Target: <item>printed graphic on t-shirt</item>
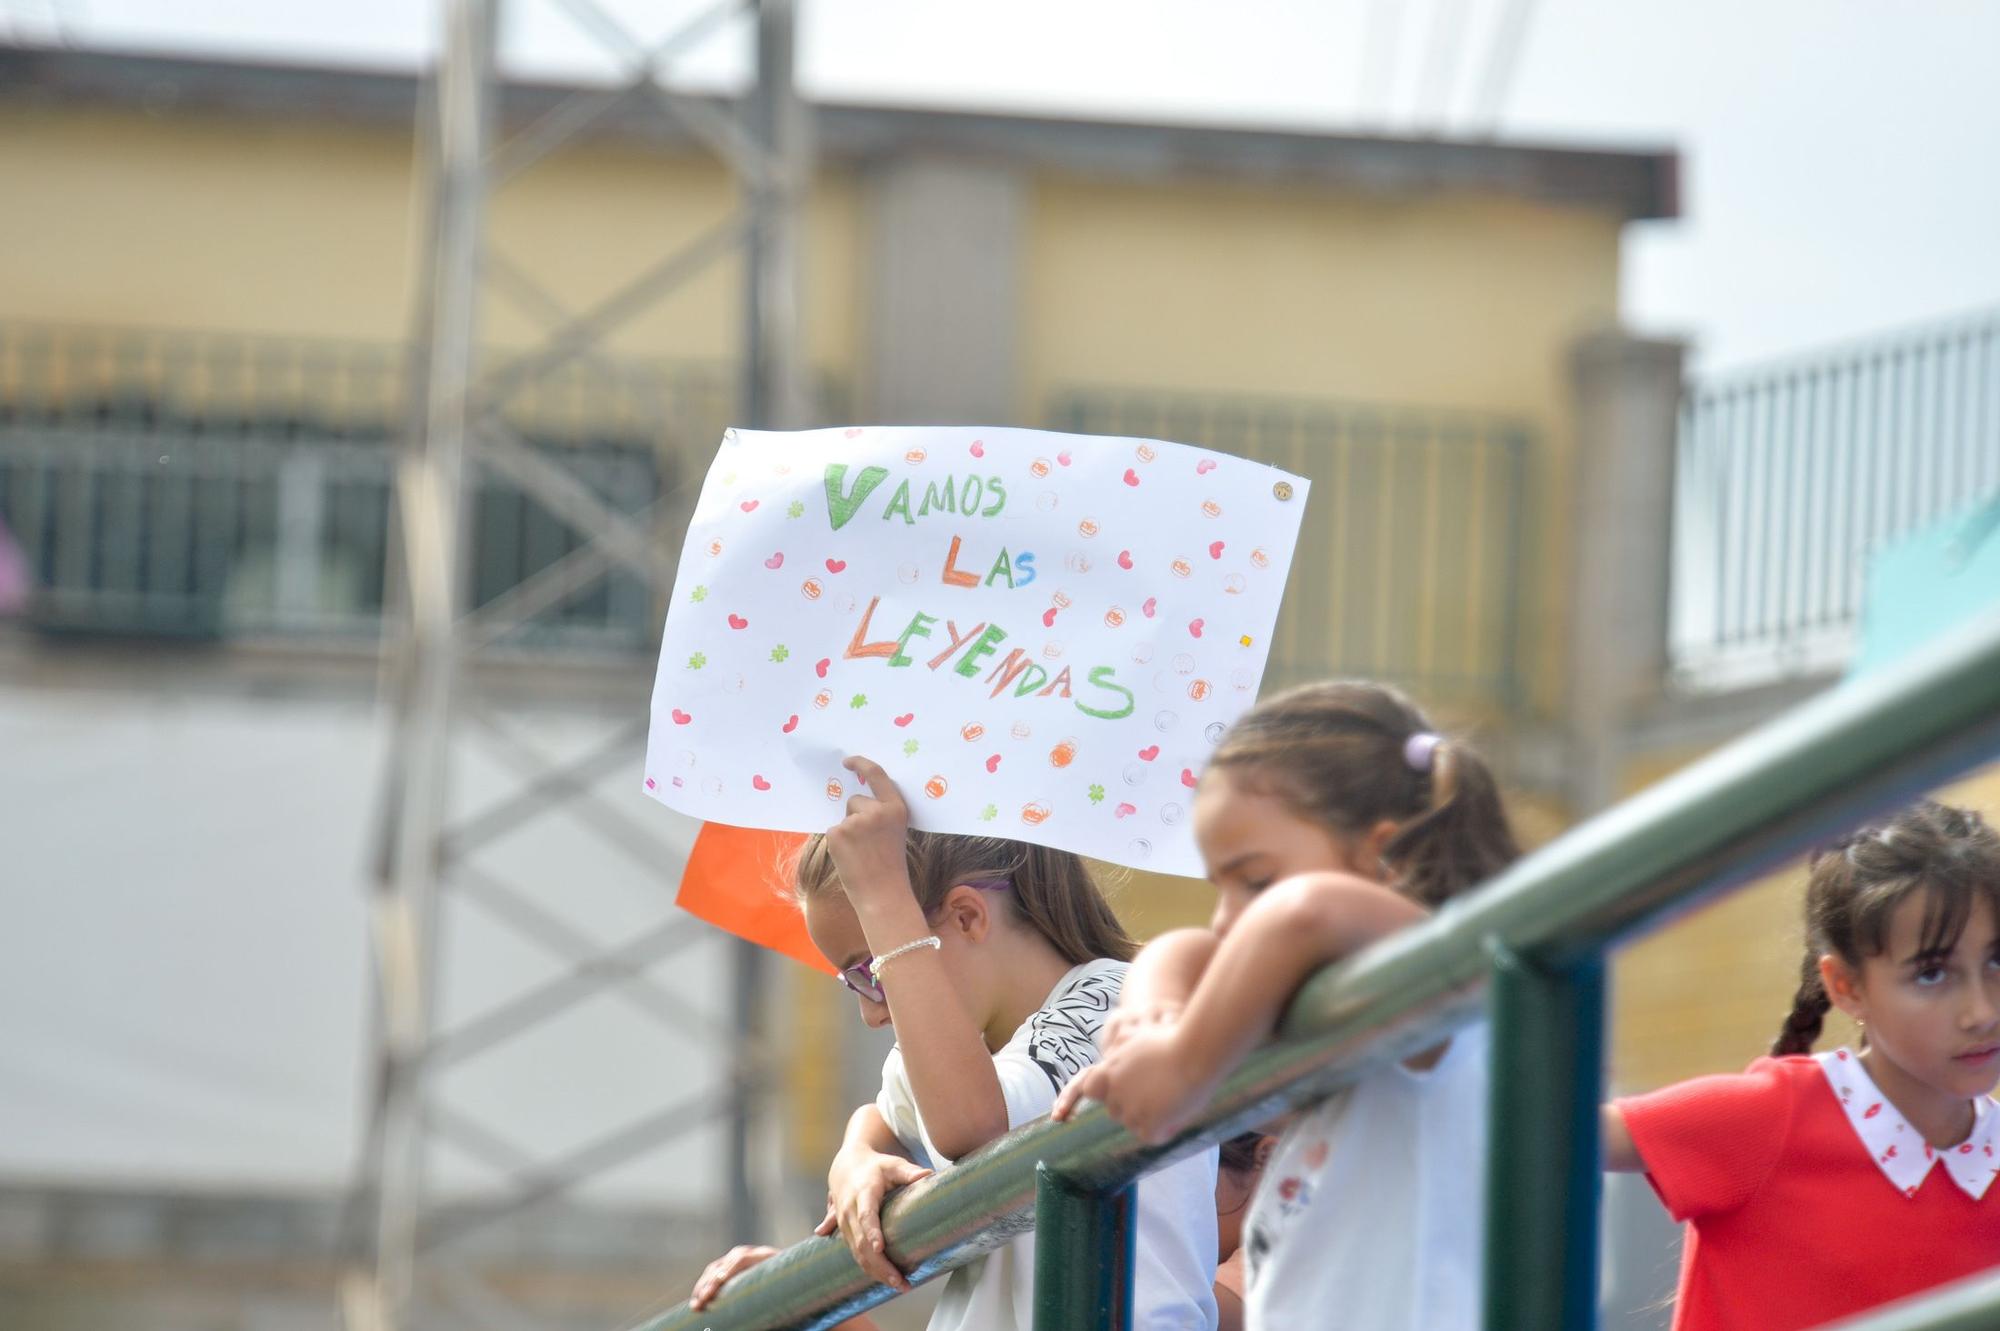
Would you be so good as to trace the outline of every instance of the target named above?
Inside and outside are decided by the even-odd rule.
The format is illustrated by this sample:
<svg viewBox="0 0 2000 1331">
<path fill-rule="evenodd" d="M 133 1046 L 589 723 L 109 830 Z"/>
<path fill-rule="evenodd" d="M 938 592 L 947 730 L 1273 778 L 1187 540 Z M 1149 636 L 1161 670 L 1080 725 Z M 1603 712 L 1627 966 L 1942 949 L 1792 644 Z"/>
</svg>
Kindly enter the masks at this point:
<svg viewBox="0 0 2000 1331">
<path fill-rule="evenodd" d="M 1086 975 L 1031 1017 L 1027 1054 L 1049 1077 L 1052 1087 L 1059 1090 L 1077 1073 L 1096 1060 L 1096 1036 L 1118 998 L 1123 978 L 1122 969 Z"/>
</svg>

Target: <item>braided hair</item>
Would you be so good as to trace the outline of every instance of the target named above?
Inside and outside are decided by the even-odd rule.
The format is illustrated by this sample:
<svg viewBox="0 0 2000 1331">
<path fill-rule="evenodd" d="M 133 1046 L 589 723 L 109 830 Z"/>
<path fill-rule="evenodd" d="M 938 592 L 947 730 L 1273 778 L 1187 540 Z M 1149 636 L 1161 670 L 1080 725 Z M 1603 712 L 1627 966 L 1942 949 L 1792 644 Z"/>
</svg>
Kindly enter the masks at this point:
<svg viewBox="0 0 2000 1331">
<path fill-rule="evenodd" d="M 1922 892 L 1925 905 L 1920 935 L 1922 951 L 1953 949 L 1978 903 L 1984 902 L 2000 920 L 2000 835 L 1975 812 L 1925 800 L 1881 823 L 1865 827 L 1812 855 L 1806 898 L 1806 944 L 1798 989 L 1770 1052 L 1775 1056 L 1810 1053 L 1832 1004 L 1820 974 L 1820 959 L 1830 954 L 1857 971 L 1864 958 L 1884 952 L 1892 914 L 1915 893 Z"/>
</svg>

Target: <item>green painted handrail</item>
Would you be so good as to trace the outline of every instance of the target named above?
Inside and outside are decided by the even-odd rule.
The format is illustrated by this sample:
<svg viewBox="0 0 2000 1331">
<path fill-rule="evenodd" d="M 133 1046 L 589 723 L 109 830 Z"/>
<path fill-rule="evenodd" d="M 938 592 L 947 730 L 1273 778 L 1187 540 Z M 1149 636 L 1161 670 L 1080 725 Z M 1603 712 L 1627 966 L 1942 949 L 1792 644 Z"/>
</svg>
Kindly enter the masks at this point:
<svg viewBox="0 0 2000 1331">
<path fill-rule="evenodd" d="M 969 1261 L 1031 1224 L 1037 1162 L 1075 1191 L 1111 1193 L 1132 1179 L 1291 1106 L 1318 1098 L 1367 1069 L 1430 1044 L 1477 1013 L 1496 951 L 1548 973 L 1591 968 L 1603 950 L 1711 896 L 1750 881 L 1821 839 L 2000 755 L 2000 616 L 1988 616 L 1890 670 L 1823 694 L 1570 832 L 1429 920 L 1313 977 L 1292 1002 L 1277 1041 L 1256 1052 L 1232 1075 L 1196 1124 L 1164 1148 L 1145 1148 L 1097 1110 L 1061 1126 L 1041 1121 L 1009 1134 L 949 1170 L 902 1192 L 884 1210 L 890 1256 L 918 1281 Z M 840 1244 L 812 1238 L 741 1277 L 704 1313 L 679 1307 L 643 1324 L 642 1331 L 759 1331 L 822 1327 L 893 1296 L 864 1278 Z M 1545 1257 L 1557 1236 L 1537 1236 Z M 1895 1331 L 1915 1331 L 1926 1323 L 1894 1323 Z"/>
</svg>

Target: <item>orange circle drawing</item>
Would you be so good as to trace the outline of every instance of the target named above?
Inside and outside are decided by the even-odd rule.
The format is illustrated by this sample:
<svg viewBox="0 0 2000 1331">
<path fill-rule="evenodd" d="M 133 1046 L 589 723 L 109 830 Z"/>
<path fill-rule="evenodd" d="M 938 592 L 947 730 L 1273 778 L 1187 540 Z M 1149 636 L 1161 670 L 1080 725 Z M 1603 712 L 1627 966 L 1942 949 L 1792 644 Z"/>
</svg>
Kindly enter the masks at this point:
<svg viewBox="0 0 2000 1331">
<path fill-rule="evenodd" d="M 1064 739 L 1050 751 L 1049 760 L 1051 765 L 1060 768 L 1067 767 L 1073 761 L 1077 750 L 1076 741 L 1072 739 Z"/>
<path fill-rule="evenodd" d="M 1222 513 L 1222 508 L 1215 500 L 1211 499 L 1203 502 L 1201 509 L 1204 515 L 1210 518 L 1219 518 Z"/>
<path fill-rule="evenodd" d="M 711 540 L 707 548 L 708 554 L 712 557 L 719 556 L 723 548 L 723 544 L 719 538 Z"/>
<path fill-rule="evenodd" d="M 815 696 L 813 701 L 816 708 L 824 709 L 830 704 L 832 696 L 830 691 L 822 689 Z"/>
<path fill-rule="evenodd" d="M 1051 468 L 1049 463 L 1046 459 L 1036 458 L 1031 463 L 1029 468 L 1031 475 L 1037 478 L 1043 478 L 1049 475 Z"/>
<path fill-rule="evenodd" d="M 815 578 L 807 578 L 801 586 L 802 595 L 809 600 L 818 600 L 823 592 L 822 584 Z"/>
<path fill-rule="evenodd" d="M 1080 535 L 1086 538 L 1094 537 L 1100 530 L 1099 525 L 1092 519 L 1087 517 L 1078 524 L 1078 531 Z"/>
<path fill-rule="evenodd" d="M 1270 562 L 1267 554 L 1261 547 L 1253 549 L 1249 557 L 1253 566 L 1260 569 L 1266 568 Z"/>
<path fill-rule="evenodd" d="M 1136 447 L 1136 455 L 1141 462 L 1152 462 L 1157 455 L 1155 450 L 1149 444 L 1141 443 Z"/>
<path fill-rule="evenodd" d="M 841 799 L 844 792 L 841 782 L 835 779 L 829 779 L 826 785 L 826 796 L 831 801 L 837 801 Z"/>
<path fill-rule="evenodd" d="M 1192 565 L 1186 559 L 1175 559 L 1170 565 L 1170 571 L 1177 577 L 1186 579 L 1192 575 Z"/>
<path fill-rule="evenodd" d="M 925 783 L 924 792 L 929 798 L 936 799 L 942 798 L 947 792 L 949 788 L 946 779 L 940 775 L 934 775 Z"/>
<path fill-rule="evenodd" d="M 1048 805 L 1038 801 L 1025 804 L 1021 811 L 1022 821 L 1032 826 L 1041 824 L 1051 816 L 1051 811 Z"/>
<path fill-rule="evenodd" d="M 1068 608 L 1071 604 L 1071 600 L 1065 592 L 1058 591 L 1052 595 L 1052 603 L 1058 608 Z"/>
<path fill-rule="evenodd" d="M 1125 613 L 1120 607 L 1114 606 L 1108 609 L 1104 616 L 1104 622 L 1106 626 L 1115 628 L 1121 626 L 1125 621 Z"/>
<path fill-rule="evenodd" d="M 968 742 L 975 742 L 985 734 L 985 728 L 981 723 L 971 722 L 961 728 L 961 737 Z"/>
<path fill-rule="evenodd" d="M 1032 732 L 1028 723 L 1024 721 L 1016 721 L 1011 728 L 1011 733 L 1015 739 L 1020 740 L 1029 738 Z"/>
<path fill-rule="evenodd" d="M 913 466 L 922 464 L 926 460 L 927 453 L 921 448 L 913 448 L 905 453 L 905 462 Z"/>
<path fill-rule="evenodd" d="M 1210 682 L 1198 678 L 1190 682 L 1187 691 L 1188 696 L 1193 700 L 1200 701 L 1206 698 L 1211 690 Z"/>
</svg>

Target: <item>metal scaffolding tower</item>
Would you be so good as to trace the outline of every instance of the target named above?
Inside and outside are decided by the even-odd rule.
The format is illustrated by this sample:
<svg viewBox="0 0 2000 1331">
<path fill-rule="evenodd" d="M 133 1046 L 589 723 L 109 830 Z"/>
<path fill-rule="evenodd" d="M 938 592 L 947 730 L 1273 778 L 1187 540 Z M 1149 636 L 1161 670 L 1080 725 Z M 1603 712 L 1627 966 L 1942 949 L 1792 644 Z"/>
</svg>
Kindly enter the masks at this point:
<svg viewBox="0 0 2000 1331">
<path fill-rule="evenodd" d="M 729 1227 L 740 1241 L 760 1232 L 749 1150 L 753 1112 L 763 1072 L 757 949 L 733 945 L 732 1028 L 716 1043 L 729 1072 L 722 1094 L 671 1106 L 560 1160 L 538 1161 L 427 1093 L 440 1069 L 483 1052 L 586 997 L 612 990 L 670 1029 L 687 1024 L 687 1010 L 644 973 L 701 927 L 678 917 L 605 950 L 546 908 L 464 863 L 470 848 L 564 804 L 624 851 L 657 867 L 674 855 L 646 826 L 592 794 L 590 781 L 624 763 L 637 772 L 647 730 L 643 715 L 597 750 L 567 764 L 552 761 L 506 723 L 472 688 L 480 654 L 620 565 L 649 579 L 663 605 L 679 533 L 660 530 L 661 503 L 635 518 L 608 503 L 552 453 L 532 446 L 501 415 L 511 397 L 595 348 L 612 329 L 739 250 L 746 272 L 742 421 L 776 429 L 804 423 L 798 353 L 796 212 L 807 179 L 801 111 L 793 85 L 793 0 L 720 0 L 657 45 L 644 45 L 594 0 L 551 0 L 620 59 L 624 84 L 578 92 L 501 142 L 495 138 L 497 0 L 442 0 L 443 40 L 431 93 L 417 112 L 429 226 L 412 353 L 410 426 L 396 474 L 399 553 L 389 573 L 402 628 L 388 664 L 395 725 L 382 799 L 371 919 L 376 980 L 376 1061 L 368 1133 L 348 1214 L 345 1307 L 353 1331 L 408 1331 L 429 1321 L 428 1310 L 451 1303 L 485 1321 L 498 1300 L 451 1251 L 454 1240 L 499 1218 L 564 1195 L 582 1181 L 719 1115 L 729 1124 Z M 653 107 L 724 159 L 740 183 L 740 206 L 729 220 L 646 268 L 589 311 L 569 312 L 522 263 L 505 261 L 485 244 L 489 195 L 611 110 L 634 103 Z M 442 1033 L 434 1020 L 442 893 L 464 894 L 572 969 Z M 578 531 L 585 544 L 514 588 L 476 608 L 465 605 L 466 468 L 492 468 Z M 748 15 L 755 24 L 756 81 L 736 113 L 674 91 L 661 81 L 670 61 L 730 20 Z M 473 733 L 524 772 L 520 790 L 454 824 L 446 795 L 455 744 Z M 427 1151 L 444 1139 L 507 1179 L 506 1200 L 474 1211 L 441 1208 L 426 1190 Z M 508 297 L 550 326 L 543 344 L 491 367 L 480 364 L 480 303 L 487 292 Z"/>
</svg>

